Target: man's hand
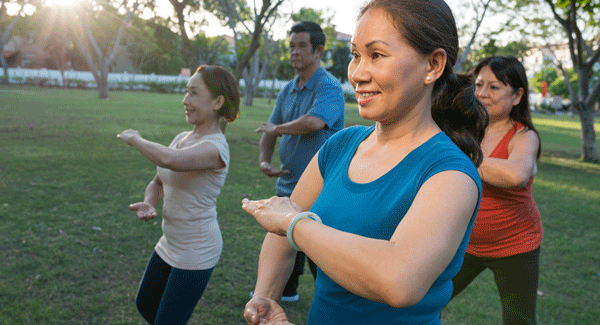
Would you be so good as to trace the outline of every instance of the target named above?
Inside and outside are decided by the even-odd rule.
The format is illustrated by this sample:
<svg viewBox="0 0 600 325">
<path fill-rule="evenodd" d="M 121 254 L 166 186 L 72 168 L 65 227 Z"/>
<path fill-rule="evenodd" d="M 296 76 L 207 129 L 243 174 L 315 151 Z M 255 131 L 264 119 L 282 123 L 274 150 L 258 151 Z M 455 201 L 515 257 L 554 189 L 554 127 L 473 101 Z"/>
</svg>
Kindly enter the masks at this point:
<svg viewBox="0 0 600 325">
<path fill-rule="evenodd" d="M 255 132 L 260 133 L 258 132 L 262 132 L 275 137 L 282 135 L 280 134 L 276 131 L 276 129 L 277 125 L 272 123 L 266 122 L 265 122 L 258 128 L 257 128 Z"/>
<path fill-rule="evenodd" d="M 287 317 L 283 309 L 272 299 L 259 297 L 255 297 L 246 304 L 244 312 L 244 317 L 248 325 L 294 325 L 287 320 Z"/>
<path fill-rule="evenodd" d="M 275 168 L 273 165 L 268 162 L 262 161 L 259 166 L 261 171 L 268 176 L 273 177 L 279 177 L 284 176 L 290 174 L 289 170 L 283 170 Z"/>
</svg>

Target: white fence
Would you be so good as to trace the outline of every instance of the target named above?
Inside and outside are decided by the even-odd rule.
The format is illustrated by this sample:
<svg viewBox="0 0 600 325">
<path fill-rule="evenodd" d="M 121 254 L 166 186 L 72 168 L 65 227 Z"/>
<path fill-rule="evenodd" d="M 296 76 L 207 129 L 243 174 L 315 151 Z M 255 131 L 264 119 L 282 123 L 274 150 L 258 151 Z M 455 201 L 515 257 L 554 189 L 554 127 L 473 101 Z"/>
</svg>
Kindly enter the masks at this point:
<svg viewBox="0 0 600 325">
<path fill-rule="evenodd" d="M 144 88 L 143 84 L 152 83 L 186 83 L 190 78 L 179 75 L 131 74 L 133 73 L 122 72 L 124 73 L 108 73 L 108 84 L 114 88 L 114 84 L 139 84 L 139 86 L 131 86 L 136 89 L 140 88 Z M 8 68 L 8 79 L 10 84 L 20 84 L 31 83 L 42 80 L 48 85 L 63 86 L 63 81 L 59 70 L 40 69 Z M 92 73 L 87 71 L 64 70 L 66 83 L 73 87 L 79 85 L 85 87 L 92 88 L 96 88 L 96 83 Z M 259 87 L 270 88 L 274 84 L 274 88 L 278 90 L 282 89 L 289 81 L 276 79 L 274 80 L 263 80 L 259 83 Z M 347 82 L 342 85 L 343 90 L 348 93 L 353 93 L 353 87 Z M 4 76 L 4 70 L 0 68 L 0 78 Z M 240 82 L 240 87 L 245 85 L 243 78 Z"/>
</svg>

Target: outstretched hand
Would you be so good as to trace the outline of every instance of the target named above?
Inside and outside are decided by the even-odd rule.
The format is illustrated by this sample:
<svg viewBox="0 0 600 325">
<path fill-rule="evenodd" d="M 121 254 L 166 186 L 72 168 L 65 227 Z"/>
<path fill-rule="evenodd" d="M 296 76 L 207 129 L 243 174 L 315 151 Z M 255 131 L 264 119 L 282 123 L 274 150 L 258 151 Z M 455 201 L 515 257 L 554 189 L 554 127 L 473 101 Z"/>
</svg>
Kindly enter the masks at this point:
<svg viewBox="0 0 600 325">
<path fill-rule="evenodd" d="M 276 132 L 278 131 L 276 129 L 277 125 L 272 123 L 267 122 L 263 122 L 260 127 L 256 129 L 255 132 L 260 133 L 265 133 L 269 135 L 274 136 L 276 137 L 282 135 Z"/>
<path fill-rule="evenodd" d="M 157 213 L 155 207 L 147 203 L 143 202 L 140 202 L 129 205 L 129 209 L 136 212 L 137 215 L 140 220 L 144 220 L 147 221 L 152 219 L 156 217 Z"/>
<path fill-rule="evenodd" d="M 286 235 L 288 225 L 294 216 L 303 211 L 301 207 L 296 204 L 286 197 L 277 197 L 275 196 L 266 200 L 252 201 L 245 198 L 242 202 L 242 207 L 247 213 L 251 214 L 264 229 L 275 234 L 282 236 Z"/>
<path fill-rule="evenodd" d="M 272 177 L 279 177 L 284 176 L 290 174 L 289 170 L 282 170 L 275 167 L 272 164 L 262 161 L 259 166 L 261 171 L 266 175 Z"/>
<path fill-rule="evenodd" d="M 253 297 L 246 305 L 244 312 L 244 317 L 248 325 L 294 325 L 289 322 L 285 313 L 281 306 L 275 301 L 271 299 L 260 297 Z"/>
<path fill-rule="evenodd" d="M 141 137 L 138 130 L 129 129 L 127 130 L 126 130 L 117 135 L 117 138 L 121 139 L 121 140 L 130 145 L 134 144 L 133 143 L 133 139 L 138 138 L 136 137 Z"/>
</svg>

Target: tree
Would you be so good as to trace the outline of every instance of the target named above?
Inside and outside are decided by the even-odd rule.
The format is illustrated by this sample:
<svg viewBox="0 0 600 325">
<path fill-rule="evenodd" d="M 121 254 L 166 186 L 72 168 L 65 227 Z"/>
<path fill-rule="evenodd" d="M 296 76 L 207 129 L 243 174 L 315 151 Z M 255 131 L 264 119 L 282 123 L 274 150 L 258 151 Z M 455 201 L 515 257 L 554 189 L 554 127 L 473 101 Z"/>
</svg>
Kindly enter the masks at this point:
<svg viewBox="0 0 600 325">
<path fill-rule="evenodd" d="M 169 75 L 176 75 L 180 73 L 182 67 L 186 67 L 186 60 L 182 55 L 180 50 L 182 41 L 178 34 L 169 28 L 167 21 L 156 17 L 150 20 L 142 21 L 141 25 L 135 24 L 129 28 L 129 32 L 125 36 L 129 54 L 129 57 L 134 65 L 143 73 L 149 74 L 151 73 Z"/>
<path fill-rule="evenodd" d="M 570 58 L 577 76 L 578 92 L 570 84 L 570 77 L 562 62 L 553 57 L 554 64 L 561 72 L 571 95 L 571 105 L 579 115 L 582 129 L 582 161 L 600 162 L 597 151 L 596 138 L 594 127 L 594 106 L 600 96 L 600 80 L 592 78 L 594 67 L 600 60 L 600 24 L 598 20 L 600 8 L 600 0 L 560 0 L 556 1 L 544 0 L 550 6 L 554 18 L 560 25 L 567 36 Z M 585 33 L 583 27 L 586 27 Z"/>
<path fill-rule="evenodd" d="M 466 46 L 464 46 L 462 53 L 455 64 L 454 69 L 457 73 L 463 72 L 463 66 L 465 63 L 473 45 L 482 23 L 485 17 L 489 7 L 492 0 L 481 0 L 477 3 L 474 1 L 470 2 L 470 6 L 475 13 L 475 16 L 472 23 L 475 27 L 471 34 L 471 36 Z M 467 30 L 466 26 L 460 30 Z"/>
<path fill-rule="evenodd" d="M 351 60 L 351 54 L 350 50 L 347 45 L 343 42 L 336 42 L 334 47 L 331 52 L 331 56 L 332 64 L 328 71 L 333 75 L 339 79 L 343 83 L 347 80 L 348 74 L 348 66 Z"/>
<path fill-rule="evenodd" d="M 212 0 L 215 2 L 207 2 L 207 6 L 217 17 L 226 22 L 234 34 L 236 58 L 237 56 L 237 62 L 233 72 L 234 76 L 239 80 L 242 76 L 243 70 L 250 61 L 259 47 L 263 32 L 268 24 L 272 25 L 275 18 L 277 18 L 277 11 L 280 6 L 285 0 L 263 0 L 260 9 L 255 6 L 251 9 L 245 4 L 237 0 Z M 244 27 L 245 32 L 251 35 L 250 41 L 247 47 L 242 51 L 239 46 L 240 34 L 238 27 Z M 253 23 L 253 28 L 248 27 L 249 23 Z"/>
<path fill-rule="evenodd" d="M 463 64 L 463 71 L 469 71 L 474 67 L 482 60 L 490 56 L 502 55 L 507 56 L 513 56 L 522 60 L 527 56 L 527 53 L 532 47 L 526 39 L 521 39 L 517 41 L 512 41 L 507 44 L 502 46 L 495 37 L 489 35 L 488 41 L 475 50 L 472 50 Z"/>
<path fill-rule="evenodd" d="M 68 8 L 54 5 L 56 6 L 45 7 L 41 13 L 42 19 L 39 19 L 40 24 L 38 27 L 38 35 L 45 50 L 53 57 L 55 67 L 60 71 L 62 84 L 63 87 L 67 86 L 64 71 L 67 66 L 67 52 L 70 46 L 72 38 L 69 27 L 65 22 L 67 21 L 62 18 L 68 15 Z"/>
<path fill-rule="evenodd" d="M 215 65 L 228 66 L 232 63 L 227 61 L 224 57 L 230 54 L 229 45 L 226 39 L 222 36 L 212 37 L 208 37 L 205 33 L 201 32 L 194 37 L 192 41 L 193 57 L 195 66 L 206 65 Z"/>
<path fill-rule="evenodd" d="M 130 3 L 127 1 L 120 2 L 116 8 L 107 3 L 103 6 L 95 2 L 85 2 L 82 0 L 76 20 L 76 24 L 72 25 L 76 43 L 96 81 L 99 99 L 109 99 L 108 77 L 109 69 L 116 56 L 119 49 L 125 28 L 130 21 L 133 14 L 139 8 L 139 2 Z M 115 31 L 112 27 L 121 26 Z M 119 14 L 121 10 L 125 11 L 125 14 Z M 91 26 L 90 22 L 95 23 Z"/>
<path fill-rule="evenodd" d="M 548 66 L 537 72 L 533 76 L 529 81 L 530 87 L 538 93 L 542 93 L 542 82 L 547 81 L 547 90 L 548 94 L 560 96 L 564 98 L 570 98 L 569 86 L 566 85 L 565 79 L 561 72 L 557 68 Z M 569 74 L 570 83 L 570 87 L 573 87 L 576 93 L 578 91 L 577 76 L 573 69 L 567 69 L 567 73 Z"/>
<path fill-rule="evenodd" d="M 268 67 L 273 66 L 273 58 L 276 57 L 279 50 L 279 44 L 270 37 L 269 33 L 265 32 L 264 31 L 263 36 L 264 51 L 255 51 L 253 58 L 245 68 L 242 73 L 242 76 L 245 82 L 244 95 L 244 105 L 251 106 L 255 95 L 261 80 L 263 80 Z"/>
<path fill-rule="evenodd" d="M 0 23 L 2 23 L 0 26 L 0 63 L 4 70 L 4 79 L 0 79 L 0 83 L 4 82 L 5 78 L 8 83 L 8 65 L 4 53 L 3 49 L 5 44 L 10 40 L 12 30 L 15 26 L 21 17 L 25 8 L 25 7 L 28 2 L 25 0 L 0 0 Z M 7 8 L 9 4 L 14 5 L 18 7 L 16 14 L 11 17 L 8 13 L 8 8 Z M 11 21 L 4 27 L 4 20 Z"/>
</svg>

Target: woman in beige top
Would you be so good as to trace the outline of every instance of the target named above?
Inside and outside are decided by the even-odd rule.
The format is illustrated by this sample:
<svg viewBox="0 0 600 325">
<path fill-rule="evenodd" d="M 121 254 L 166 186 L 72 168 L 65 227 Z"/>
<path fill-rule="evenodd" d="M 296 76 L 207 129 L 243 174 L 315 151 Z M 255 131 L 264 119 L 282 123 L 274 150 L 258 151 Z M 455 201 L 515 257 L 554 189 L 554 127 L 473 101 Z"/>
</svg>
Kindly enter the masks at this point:
<svg viewBox="0 0 600 325">
<path fill-rule="evenodd" d="M 222 249 L 222 239 L 217 221 L 216 200 L 224 183 L 229 168 L 229 147 L 218 123 L 221 118 L 231 122 L 238 116 L 240 98 L 237 80 L 233 75 L 222 67 L 201 65 L 188 82 L 183 102 L 187 122 L 194 126 L 192 131 L 179 133 L 168 147 L 146 140 L 135 130 L 126 130 L 119 134 L 119 138 L 136 149 L 157 166 L 157 174 L 146 188 L 144 201 L 129 205 L 129 209 L 135 211 L 139 219 L 147 221 L 157 216 L 155 205 L 164 197 L 162 213 L 163 218 L 162 225 L 163 234 L 151 255 L 136 297 L 136 305 L 143 317 L 151 324 L 186 324 L 205 289 L 213 269 L 218 262 Z"/>
</svg>

